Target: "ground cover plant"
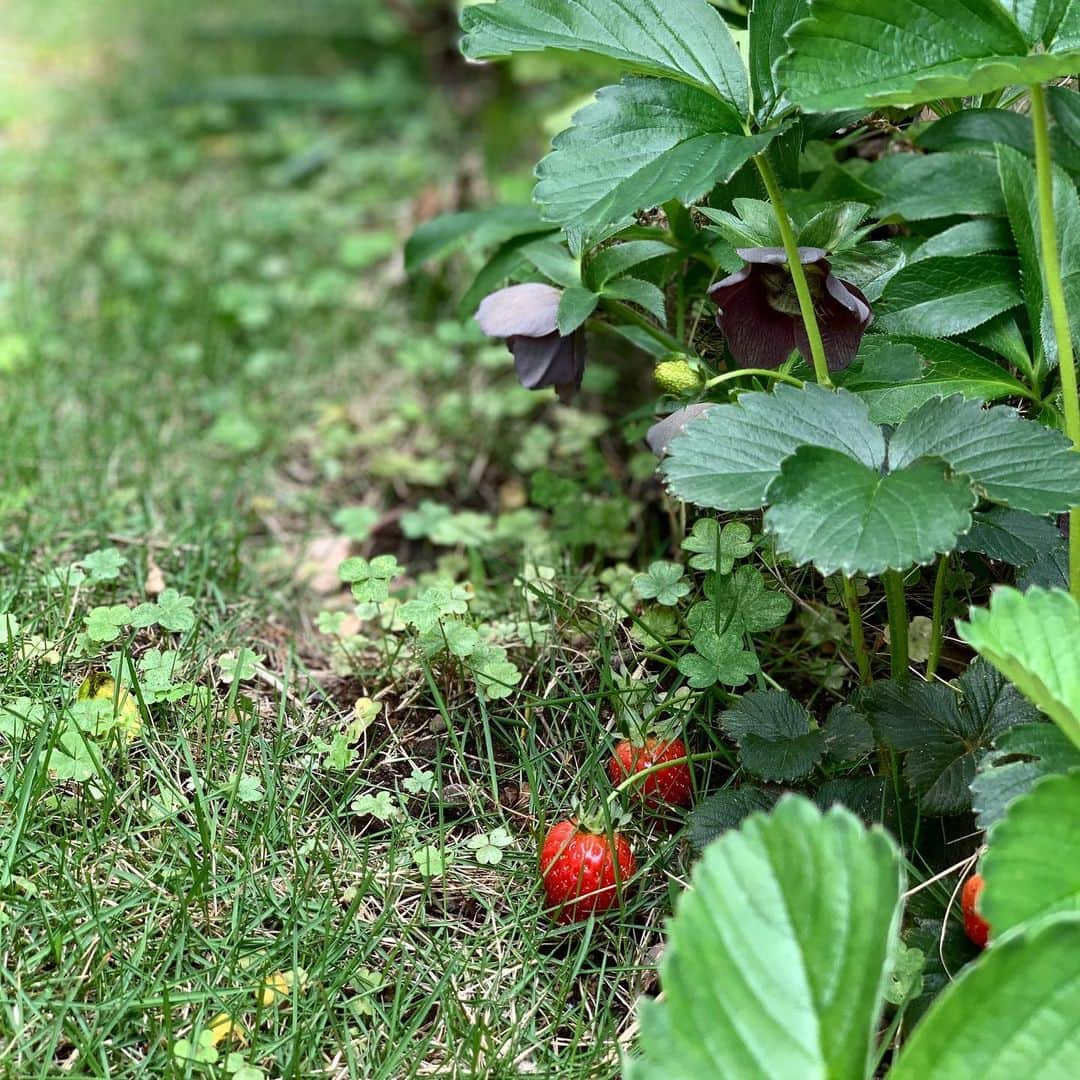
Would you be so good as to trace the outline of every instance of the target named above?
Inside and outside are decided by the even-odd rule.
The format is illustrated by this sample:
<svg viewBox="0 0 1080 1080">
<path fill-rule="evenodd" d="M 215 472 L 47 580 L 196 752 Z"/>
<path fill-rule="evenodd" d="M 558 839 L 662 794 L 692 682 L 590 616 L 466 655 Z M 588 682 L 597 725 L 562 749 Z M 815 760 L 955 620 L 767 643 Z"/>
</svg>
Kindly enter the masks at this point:
<svg viewBox="0 0 1080 1080">
<path fill-rule="evenodd" d="M 48 18 L 20 0 L 7 11 L 0 77 L 0 418 L 6 441 L 0 496 L 0 1076 L 369 1077 L 454 1076 L 1074 1076 L 1078 1066 L 1080 758 L 1080 530 L 1080 415 L 1075 372 L 1080 255 L 1080 5 L 917 1 L 885 14 L 870 0 L 647 3 L 622 0 L 191 5 L 57 4 Z"/>
</svg>

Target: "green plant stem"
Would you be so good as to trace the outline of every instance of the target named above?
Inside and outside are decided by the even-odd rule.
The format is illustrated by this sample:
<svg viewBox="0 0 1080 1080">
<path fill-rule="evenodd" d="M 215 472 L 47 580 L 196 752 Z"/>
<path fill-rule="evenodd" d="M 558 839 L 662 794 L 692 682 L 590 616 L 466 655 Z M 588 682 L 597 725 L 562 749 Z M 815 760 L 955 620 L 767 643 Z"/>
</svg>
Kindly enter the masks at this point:
<svg viewBox="0 0 1080 1080">
<path fill-rule="evenodd" d="M 1062 283 L 1053 200 L 1053 170 L 1049 137 L 1049 124 L 1045 92 L 1040 84 L 1030 86 L 1031 115 L 1034 135 L 1038 206 L 1044 286 L 1054 328 L 1064 408 L 1066 433 L 1076 448 L 1080 450 L 1080 403 L 1066 300 Z M 1070 514 L 1069 563 L 1071 593 L 1080 600 L 1080 508 L 1073 508 Z"/>
<path fill-rule="evenodd" d="M 792 375 L 774 370 L 747 368 L 723 373 L 708 380 L 705 384 L 706 389 L 710 388 L 735 379 L 747 376 L 756 376 L 785 382 L 800 388 L 804 385 L 803 381 Z"/>
<path fill-rule="evenodd" d="M 944 625 L 944 607 L 945 585 L 948 575 L 949 557 L 946 553 L 940 557 L 936 575 L 933 595 L 932 618 L 930 649 L 926 670 L 926 679 L 931 681 L 936 673 L 943 645 Z"/>
<path fill-rule="evenodd" d="M 890 673 L 894 680 L 902 681 L 907 678 L 909 659 L 908 634 L 908 615 L 902 575 L 898 571 L 890 569 L 885 572 L 882 578 L 886 596 L 889 629 L 890 633 L 891 664 Z"/>
<path fill-rule="evenodd" d="M 689 355 L 689 351 L 683 343 L 625 303 L 619 301 L 605 300 L 604 304 L 608 311 L 619 316 L 622 320 L 632 323 L 647 332 L 656 340 L 674 352 L 685 355 Z"/>
<path fill-rule="evenodd" d="M 626 791 L 643 782 L 649 777 L 674 766 L 722 758 L 730 758 L 730 751 L 712 751 L 687 755 L 652 765 L 628 776 L 608 795 L 607 800 L 610 805 Z"/>
<path fill-rule="evenodd" d="M 800 259 L 797 241 L 784 202 L 780 187 L 771 165 L 763 154 L 754 156 L 754 161 L 761 176 L 776 216 L 788 262 L 788 268 L 795 288 L 811 351 L 816 380 L 821 386 L 832 387 L 823 343 L 804 269 Z"/>
<path fill-rule="evenodd" d="M 872 676 L 870 660 L 866 645 L 861 614 L 855 585 L 853 581 L 845 575 L 841 576 L 852 644 L 862 685 L 869 685 L 872 681 Z"/>
</svg>

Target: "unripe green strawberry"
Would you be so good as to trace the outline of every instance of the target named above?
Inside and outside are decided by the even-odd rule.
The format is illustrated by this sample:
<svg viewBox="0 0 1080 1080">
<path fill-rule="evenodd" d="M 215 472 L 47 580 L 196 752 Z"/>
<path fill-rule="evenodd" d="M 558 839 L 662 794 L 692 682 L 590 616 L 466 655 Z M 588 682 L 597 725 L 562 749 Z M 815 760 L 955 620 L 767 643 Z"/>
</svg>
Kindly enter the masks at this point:
<svg viewBox="0 0 1080 1080">
<path fill-rule="evenodd" d="M 700 388 L 701 380 L 697 372 L 693 370 L 686 360 L 670 360 L 664 361 L 657 365 L 654 371 L 654 378 L 657 385 L 663 392 L 677 396 L 685 395 Z"/>
</svg>

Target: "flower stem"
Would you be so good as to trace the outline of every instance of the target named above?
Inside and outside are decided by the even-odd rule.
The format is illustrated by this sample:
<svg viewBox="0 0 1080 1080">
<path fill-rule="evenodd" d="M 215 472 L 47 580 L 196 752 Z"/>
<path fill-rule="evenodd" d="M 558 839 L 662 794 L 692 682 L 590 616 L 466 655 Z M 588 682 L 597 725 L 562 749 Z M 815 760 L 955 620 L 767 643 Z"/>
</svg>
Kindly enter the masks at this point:
<svg viewBox="0 0 1080 1080">
<path fill-rule="evenodd" d="M 773 370 L 763 369 L 747 368 L 726 372 L 708 380 L 705 384 L 705 389 L 745 376 L 756 376 L 785 382 L 800 388 L 804 385 L 803 381 L 792 375 Z"/>
<path fill-rule="evenodd" d="M 778 181 L 771 165 L 764 154 L 758 154 L 753 159 L 760 174 L 773 207 L 787 257 L 788 267 L 796 292 L 811 351 L 816 380 L 821 386 L 832 387 L 823 343 L 804 269 L 800 259 L 797 242 Z"/>
<path fill-rule="evenodd" d="M 943 643 L 944 628 L 943 624 L 945 584 L 948 575 L 949 555 L 941 555 L 938 565 L 933 594 L 932 621 L 930 649 L 926 670 L 926 680 L 932 680 L 939 664 Z"/>
<path fill-rule="evenodd" d="M 1054 213 L 1053 186 L 1053 170 L 1049 138 L 1049 124 L 1045 93 L 1042 85 L 1036 84 L 1029 88 L 1035 149 L 1038 207 L 1044 286 L 1054 328 L 1064 408 L 1066 433 L 1076 448 L 1080 450 L 1080 403 L 1067 307 L 1062 283 Z M 1074 507 L 1070 513 L 1069 562 L 1070 591 L 1075 598 L 1080 599 L 1080 509 Z"/>
<path fill-rule="evenodd" d="M 612 805 L 620 795 L 643 782 L 653 775 L 675 766 L 688 765 L 702 761 L 715 760 L 721 758 L 727 759 L 732 756 L 728 750 L 695 753 L 657 763 L 639 771 L 628 775 L 622 782 L 617 785 L 607 797 L 607 802 Z"/>
<path fill-rule="evenodd" d="M 903 580 L 900 572 L 890 569 L 885 572 L 882 578 L 886 596 L 889 629 L 890 633 L 891 664 L 890 671 L 892 679 L 902 682 L 907 677 L 909 660 L 908 637 L 908 615 Z"/>
<path fill-rule="evenodd" d="M 862 685 L 869 685 L 872 681 L 871 665 L 866 646 L 861 614 L 855 584 L 848 576 L 842 574 L 841 578 L 848 617 L 852 644 Z"/>
<path fill-rule="evenodd" d="M 634 324 L 645 331 L 656 340 L 674 352 L 684 355 L 690 355 L 690 350 L 682 342 L 622 301 L 604 301 L 607 309 L 625 321 Z"/>
</svg>

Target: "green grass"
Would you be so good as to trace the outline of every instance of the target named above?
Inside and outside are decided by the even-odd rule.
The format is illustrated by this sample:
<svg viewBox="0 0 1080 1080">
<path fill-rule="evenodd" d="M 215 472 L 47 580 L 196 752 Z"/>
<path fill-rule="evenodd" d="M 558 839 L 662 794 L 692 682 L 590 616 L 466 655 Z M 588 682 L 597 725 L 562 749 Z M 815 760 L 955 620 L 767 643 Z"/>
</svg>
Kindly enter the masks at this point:
<svg viewBox="0 0 1080 1080">
<path fill-rule="evenodd" d="M 470 333 L 416 321 L 431 297 L 403 288 L 394 254 L 422 199 L 451 200 L 462 144 L 443 102 L 417 79 L 416 58 L 349 38 L 333 42 L 223 33 L 220 18 L 116 2 L 92 19 L 75 2 L 52 5 L 44 23 L 29 0 L 6 10 L 5 49 L 20 90 L 5 97 L 10 139 L 0 166 L 0 602 L 20 627 L 0 649 L 0 1075 L 15 1077 L 229 1076 L 245 1065 L 272 1077 L 614 1076 L 634 1030 L 633 1000 L 648 989 L 669 890 L 685 874 L 685 846 L 662 821 L 633 827 L 642 882 L 623 911 L 584 927 L 558 928 L 540 910 L 534 837 L 577 797 L 604 790 L 603 759 L 610 740 L 603 657 L 634 659 L 627 639 L 588 620 L 570 582 L 531 602 L 512 584 L 521 555 L 478 556 L 472 548 L 394 541 L 415 578 L 435 565 L 472 576 L 492 617 L 529 617 L 554 629 L 560 650 L 516 648 L 527 678 L 518 694 L 485 703 L 451 666 L 420 672 L 375 648 L 349 658 L 313 625 L 319 608 L 348 611 L 348 597 L 309 578 L 333 571 L 342 536 L 330 521 L 341 505 L 365 505 L 387 520 L 426 497 L 483 512 L 517 500 L 511 452 L 570 459 L 598 437 L 583 413 L 557 417 L 563 449 L 526 434 L 539 399 L 511 389 L 504 351 L 480 348 Z M 60 751 L 78 749 L 70 707 L 82 678 L 111 664 L 136 671 L 151 649 L 174 651 L 175 701 L 140 702 L 144 728 L 134 739 L 87 737 L 92 774 L 81 781 L 56 775 Z M 192 628 L 125 630 L 112 644 L 86 641 L 85 618 L 98 605 L 147 603 L 163 584 L 194 600 Z M 217 1043 L 218 1065 L 187 1062 L 175 1053 L 224 1012 L 246 1033 Z M 378 698 L 383 712 L 333 767 L 326 752 L 361 696 Z M 252 100 L 280 83 L 236 83 L 250 76 L 294 78 L 289 95 L 337 86 L 338 108 Z M 117 577 L 73 582 L 71 564 L 105 548 L 121 555 Z M 501 826 L 513 837 L 498 865 L 480 865 L 466 841 Z M 356 796 L 402 795 L 401 819 L 385 823 L 351 809 Z M 218 658 L 246 647 L 261 658 L 250 679 L 224 683 Z M 444 874 L 425 878 L 412 856 L 428 844 L 454 857 Z M 274 1003 L 260 1003 L 259 987 L 282 972 L 292 984 Z M 431 775 L 432 791 L 411 793 L 402 785 L 417 770 Z"/>
</svg>

